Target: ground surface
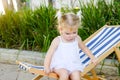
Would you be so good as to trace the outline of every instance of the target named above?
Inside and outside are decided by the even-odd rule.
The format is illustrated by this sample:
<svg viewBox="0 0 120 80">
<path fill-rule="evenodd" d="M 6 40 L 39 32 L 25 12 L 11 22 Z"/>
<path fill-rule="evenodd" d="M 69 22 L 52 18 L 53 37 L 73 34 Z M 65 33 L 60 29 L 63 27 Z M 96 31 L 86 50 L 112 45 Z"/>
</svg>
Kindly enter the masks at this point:
<svg viewBox="0 0 120 80">
<path fill-rule="evenodd" d="M 120 77 L 118 73 L 118 68 L 117 67 L 103 66 L 102 70 L 100 72 L 100 67 L 102 66 L 97 66 L 97 69 L 96 67 L 97 74 L 98 74 L 102 77 L 108 80 L 120 80 Z"/>
<path fill-rule="evenodd" d="M 30 74 L 29 72 L 19 70 L 18 67 L 18 65 L 9 64 L 1 63 L 0 64 L 0 80 L 33 80 L 31 79 L 37 75 Z M 99 76 L 105 77 L 107 80 L 120 80 L 120 77 L 118 76 L 116 75 L 118 75 L 116 69 L 115 68 L 107 67 L 106 68 L 104 67 L 101 72 L 102 72 L 102 75 Z M 45 77 L 40 80 L 56 80 L 54 79 L 49 78 L 49 79 L 46 77 Z M 100 70 L 101 69 L 96 69 L 98 74 L 99 74 Z"/>
</svg>

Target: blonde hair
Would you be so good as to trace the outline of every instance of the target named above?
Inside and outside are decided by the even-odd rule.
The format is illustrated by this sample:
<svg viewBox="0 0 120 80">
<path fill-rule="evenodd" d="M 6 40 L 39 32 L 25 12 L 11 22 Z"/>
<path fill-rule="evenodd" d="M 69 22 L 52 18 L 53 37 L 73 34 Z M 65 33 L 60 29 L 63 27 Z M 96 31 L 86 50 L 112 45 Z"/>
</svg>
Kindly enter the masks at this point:
<svg viewBox="0 0 120 80">
<path fill-rule="evenodd" d="M 67 28 L 65 27 L 70 28 L 75 27 L 79 27 L 80 22 L 79 18 L 80 17 L 73 13 L 66 13 L 64 14 L 60 12 L 58 12 L 57 16 L 58 22 L 58 26 L 57 27 L 59 31 L 59 28 Z"/>
</svg>

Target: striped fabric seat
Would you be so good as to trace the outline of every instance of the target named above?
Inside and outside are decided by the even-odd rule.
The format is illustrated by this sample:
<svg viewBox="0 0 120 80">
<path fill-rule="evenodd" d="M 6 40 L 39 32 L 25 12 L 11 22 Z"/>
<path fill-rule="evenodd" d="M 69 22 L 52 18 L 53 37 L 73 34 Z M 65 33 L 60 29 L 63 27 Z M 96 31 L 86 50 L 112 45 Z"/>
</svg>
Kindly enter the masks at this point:
<svg viewBox="0 0 120 80">
<path fill-rule="evenodd" d="M 44 70 L 44 66 L 38 66 L 27 63 L 23 62 L 22 61 L 19 65 L 19 68 L 22 70 L 26 70 L 27 71 L 31 68 L 35 68 L 39 70 Z"/>
<path fill-rule="evenodd" d="M 120 26 L 108 26 L 106 25 L 97 31 L 92 35 L 84 41 L 85 45 L 89 48 L 95 57 L 98 58 L 98 62 L 102 61 L 104 59 L 110 54 L 111 54 L 114 50 L 117 56 L 119 61 L 120 61 L 120 48 L 119 50 L 120 44 Z M 96 75 L 93 71 L 93 75 L 92 78 L 87 75 L 86 74 L 92 70 L 95 66 L 94 64 L 90 63 L 90 58 L 83 52 L 81 51 L 83 50 L 79 50 L 80 59 L 84 67 L 84 71 L 82 72 L 81 73 L 81 77 L 82 75 L 85 79 L 90 80 L 102 80 L 97 76 Z M 18 63 L 20 68 L 26 70 L 27 70 L 32 73 L 38 74 L 38 76 L 32 80 L 38 80 L 42 77 L 40 76 L 44 76 L 45 74 L 43 70 L 44 70 L 44 66 L 37 66 L 30 64 L 22 62 L 16 62 Z M 60 78 L 56 75 L 58 74 L 52 73 L 49 75 L 46 76 L 52 77 L 57 79 Z"/>
<path fill-rule="evenodd" d="M 105 52 L 110 50 L 108 49 L 111 49 L 113 45 L 118 44 L 116 43 L 120 42 L 120 27 L 106 27 L 104 28 L 95 36 L 88 42 L 87 41 L 86 45 L 92 52 L 95 57 L 98 57 L 104 53 Z M 83 53 L 81 49 L 79 53 L 80 53 L 80 58 L 84 66 L 87 66 L 89 64 L 90 60 L 90 58 L 86 56 L 84 52 Z"/>
</svg>

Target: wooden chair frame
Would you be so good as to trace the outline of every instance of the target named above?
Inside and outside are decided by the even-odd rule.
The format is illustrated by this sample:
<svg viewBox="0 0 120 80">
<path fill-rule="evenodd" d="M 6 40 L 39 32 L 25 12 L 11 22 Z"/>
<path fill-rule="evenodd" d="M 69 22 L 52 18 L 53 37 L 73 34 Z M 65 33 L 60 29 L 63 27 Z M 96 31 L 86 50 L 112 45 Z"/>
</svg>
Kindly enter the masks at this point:
<svg viewBox="0 0 120 80">
<path fill-rule="evenodd" d="M 94 69 L 95 67 L 95 65 L 91 63 L 92 64 L 90 64 L 86 67 L 85 68 L 83 72 L 82 71 L 81 75 L 84 80 L 107 80 L 105 79 L 104 79 L 98 76 L 97 75 Z M 119 42 L 115 45 L 113 45 L 111 49 L 104 53 L 100 56 L 98 58 L 98 63 L 104 59 L 113 52 L 115 51 L 116 54 L 118 58 L 118 59 L 120 63 L 120 48 L 119 50 L 120 46 L 120 42 Z M 30 68 L 27 70 L 31 73 L 39 74 L 32 80 L 39 80 L 41 77 L 46 76 L 58 79 L 60 77 L 58 75 L 54 73 L 50 73 L 49 75 L 46 75 L 43 70 L 39 70 L 35 68 Z M 105 27 L 112 27 L 110 26 L 105 25 L 105 26 L 101 28 L 97 31 L 84 41 L 84 43 L 86 43 L 91 39 L 100 31 Z M 91 72 L 92 74 L 92 76 L 87 75 L 88 72 Z M 16 62 L 19 64 L 21 64 L 25 66 L 25 65 L 18 61 Z M 120 27 L 119 25 L 117 26 L 113 26 L 116 27 Z M 27 65 L 26 68 L 28 68 Z"/>
</svg>

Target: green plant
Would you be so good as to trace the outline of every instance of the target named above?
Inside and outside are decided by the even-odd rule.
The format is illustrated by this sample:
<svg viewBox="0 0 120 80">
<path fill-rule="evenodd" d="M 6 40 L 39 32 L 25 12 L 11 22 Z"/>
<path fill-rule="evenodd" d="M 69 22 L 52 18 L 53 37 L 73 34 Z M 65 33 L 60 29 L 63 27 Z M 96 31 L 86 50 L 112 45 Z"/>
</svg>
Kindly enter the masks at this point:
<svg viewBox="0 0 120 80">
<path fill-rule="evenodd" d="M 34 38 L 35 42 L 34 43 L 38 45 L 40 45 L 40 47 L 43 52 L 47 50 L 49 45 L 50 45 L 50 43 L 54 36 L 55 37 L 57 33 L 57 32 L 55 28 L 55 24 L 56 20 L 55 15 L 56 11 L 53 7 L 49 6 L 49 7 L 44 6 L 40 6 L 39 8 L 34 11 L 31 15 L 27 16 L 26 21 L 27 21 L 26 24 L 28 27 L 29 25 L 32 31 L 32 34 Z"/>
<path fill-rule="evenodd" d="M 112 60 L 114 64 L 118 71 L 118 76 L 120 76 L 120 63 L 114 51 L 112 55 Z M 119 47 L 119 49 L 120 49 L 120 48 Z M 117 60 L 117 61 L 116 62 L 116 60 Z"/>
<path fill-rule="evenodd" d="M 78 36 L 79 34 L 82 38 L 82 40 L 84 40 L 89 37 L 88 31 L 87 30 L 83 28 L 79 28 L 78 31 Z"/>
<path fill-rule="evenodd" d="M 119 9 L 120 5 L 119 3 L 120 3 L 118 0 L 114 0 L 112 11 L 112 16 L 110 20 L 109 19 L 109 24 L 112 25 L 119 25 L 120 23 L 120 7 Z"/>
<path fill-rule="evenodd" d="M 0 15 L 0 47 L 7 48 L 13 48 L 20 49 L 22 44 L 22 49 L 29 50 L 41 51 L 46 52 L 53 38 L 58 35 L 58 33 L 56 27 L 56 17 L 55 19 L 56 10 L 51 6 L 45 7 L 47 6 L 40 6 L 40 7 L 33 11 L 27 8 L 22 10 L 20 10 L 17 12 L 6 10 L 6 14 L 4 15 Z M 95 0 L 91 0 L 91 3 L 85 4 L 81 3 L 80 0 L 79 1 L 80 5 L 81 6 L 76 9 L 69 9 L 68 7 L 64 8 L 61 9 L 62 12 L 68 12 L 72 11 L 76 14 L 78 10 L 81 10 L 82 14 L 82 28 L 79 29 L 78 33 L 82 38 L 84 40 L 101 27 L 106 24 L 111 25 L 116 25 L 120 24 L 120 6 L 118 0 L 116 0 L 112 3 L 109 5 L 105 3 L 105 0 L 98 0 L 97 5 L 96 7 L 93 2 Z"/>
<path fill-rule="evenodd" d="M 1 16 L 0 19 L 1 17 L 0 21 L 1 25 L 0 23 L 0 28 L 1 42 L 1 46 L 6 46 L 8 49 L 11 45 L 11 48 L 13 44 L 18 44 L 18 39 L 19 41 L 18 37 L 19 39 L 19 35 L 15 35 L 19 33 L 19 27 L 21 24 L 21 22 L 20 22 L 22 18 L 18 13 L 14 13 L 13 11 L 6 11 L 6 14 Z"/>
<path fill-rule="evenodd" d="M 118 74 L 120 77 L 120 62 L 118 65 Z"/>
<path fill-rule="evenodd" d="M 99 74 L 103 74 L 102 71 L 103 68 L 105 64 L 105 60 L 103 60 L 103 62 L 101 64 L 100 70 Z"/>
<path fill-rule="evenodd" d="M 94 2 L 90 1 L 92 2 L 87 4 L 88 5 L 83 4 L 81 7 L 82 15 L 82 25 L 84 28 L 84 29 L 88 30 L 88 34 L 90 35 L 100 28 L 102 26 L 106 24 L 104 14 L 107 14 L 103 12 L 107 11 L 106 10 L 106 6 L 107 8 L 105 1 L 103 0 L 99 0 L 97 6 L 94 5 Z"/>
</svg>

